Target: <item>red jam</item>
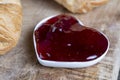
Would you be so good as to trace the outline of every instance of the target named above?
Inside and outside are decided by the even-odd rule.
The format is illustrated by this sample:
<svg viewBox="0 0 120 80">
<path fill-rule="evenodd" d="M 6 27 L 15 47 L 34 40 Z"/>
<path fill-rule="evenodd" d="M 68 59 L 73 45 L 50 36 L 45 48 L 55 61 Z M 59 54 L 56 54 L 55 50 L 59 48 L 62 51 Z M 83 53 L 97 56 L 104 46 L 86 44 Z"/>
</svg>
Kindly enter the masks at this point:
<svg viewBox="0 0 120 80">
<path fill-rule="evenodd" d="M 52 18 L 47 21 L 40 26 L 35 32 L 35 37 L 37 46 L 37 50 L 40 58 L 44 60 L 57 61 L 88 61 L 93 60 L 101 56 L 106 50 L 108 46 L 108 42 L 106 38 L 99 32 L 94 29 L 89 28 L 81 25 L 75 18 L 67 15 L 59 15 L 57 16 Z"/>
</svg>

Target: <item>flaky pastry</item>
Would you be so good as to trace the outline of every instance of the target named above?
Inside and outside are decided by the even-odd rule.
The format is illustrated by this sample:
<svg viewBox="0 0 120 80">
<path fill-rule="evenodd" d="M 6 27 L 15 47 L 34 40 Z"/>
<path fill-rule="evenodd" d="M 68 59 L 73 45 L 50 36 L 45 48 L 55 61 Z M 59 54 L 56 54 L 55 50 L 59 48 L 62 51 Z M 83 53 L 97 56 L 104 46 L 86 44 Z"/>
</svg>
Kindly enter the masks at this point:
<svg viewBox="0 0 120 80">
<path fill-rule="evenodd" d="M 4 54 L 10 50 L 14 47 L 15 47 L 19 39 L 21 31 L 22 17 L 22 8 L 20 2 L 20 0 L 0 0 L 0 55 Z"/>
</svg>

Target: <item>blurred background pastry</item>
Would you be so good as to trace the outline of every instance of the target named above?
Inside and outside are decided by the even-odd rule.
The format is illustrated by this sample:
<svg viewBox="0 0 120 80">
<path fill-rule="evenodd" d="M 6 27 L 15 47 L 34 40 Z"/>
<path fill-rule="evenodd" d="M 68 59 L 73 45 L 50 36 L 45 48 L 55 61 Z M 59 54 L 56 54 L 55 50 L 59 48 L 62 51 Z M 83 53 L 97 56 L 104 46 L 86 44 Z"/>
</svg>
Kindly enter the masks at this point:
<svg viewBox="0 0 120 80">
<path fill-rule="evenodd" d="M 110 0 L 54 0 L 57 2 L 62 5 L 66 8 L 73 13 L 86 13 L 94 8 L 102 5 L 108 2 Z"/>
</svg>

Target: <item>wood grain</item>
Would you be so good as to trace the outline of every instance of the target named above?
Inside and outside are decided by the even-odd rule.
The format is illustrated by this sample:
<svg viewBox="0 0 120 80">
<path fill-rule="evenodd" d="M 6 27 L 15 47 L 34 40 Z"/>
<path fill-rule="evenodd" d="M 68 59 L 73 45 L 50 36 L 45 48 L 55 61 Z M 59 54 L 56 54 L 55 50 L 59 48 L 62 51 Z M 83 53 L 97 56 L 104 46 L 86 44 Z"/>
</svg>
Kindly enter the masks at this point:
<svg viewBox="0 0 120 80">
<path fill-rule="evenodd" d="M 19 43 L 14 49 L 7 54 L 3 56 L 0 56 L 0 80 L 117 80 L 120 64 L 120 57 L 119 59 L 120 53 L 120 34 L 119 36 L 120 30 L 120 0 L 111 0 L 108 4 L 95 9 L 92 11 L 86 14 L 73 14 L 69 12 L 64 8 L 52 0 L 22 0 L 23 8 L 23 14 L 24 18 L 23 22 L 22 33 Z M 97 29 L 105 33 L 109 38 L 111 45 L 110 43 L 110 48 L 107 55 L 106 56 L 101 62 L 96 65 L 87 68 L 77 69 L 71 69 L 57 68 L 53 68 L 45 67 L 39 64 L 36 58 L 36 56 L 34 50 L 32 38 L 32 33 L 35 26 L 40 20 L 49 16 L 57 14 L 61 14 L 61 13 L 65 14 L 69 14 L 77 17 L 86 25 L 89 27 L 92 27 Z"/>
</svg>

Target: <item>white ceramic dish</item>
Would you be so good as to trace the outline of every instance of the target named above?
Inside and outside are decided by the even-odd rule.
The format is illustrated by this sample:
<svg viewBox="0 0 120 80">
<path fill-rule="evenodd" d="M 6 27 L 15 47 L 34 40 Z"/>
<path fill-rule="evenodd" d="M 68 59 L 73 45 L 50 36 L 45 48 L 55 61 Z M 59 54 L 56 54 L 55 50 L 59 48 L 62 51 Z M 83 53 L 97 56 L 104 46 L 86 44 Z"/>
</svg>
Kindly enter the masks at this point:
<svg viewBox="0 0 120 80">
<path fill-rule="evenodd" d="M 103 54 L 103 55 L 94 60 L 83 62 L 64 62 L 54 61 L 44 60 L 39 57 L 37 50 L 35 36 L 34 32 L 45 22 L 51 18 L 56 16 L 57 15 L 53 16 L 52 16 L 44 19 L 37 24 L 34 30 L 33 34 L 33 38 L 34 46 L 37 58 L 40 63 L 41 64 L 45 66 L 53 67 L 57 67 L 70 68 L 81 68 L 91 66 L 97 63 L 102 60 L 103 57 L 107 54 L 109 47 L 110 44 L 108 39 L 106 35 L 101 32 L 99 33 L 104 34 L 102 35 L 106 37 L 104 38 L 106 38 L 108 42 L 108 46 L 106 50 Z M 83 23 L 77 19 L 79 22 L 79 23 L 83 25 Z"/>
</svg>

